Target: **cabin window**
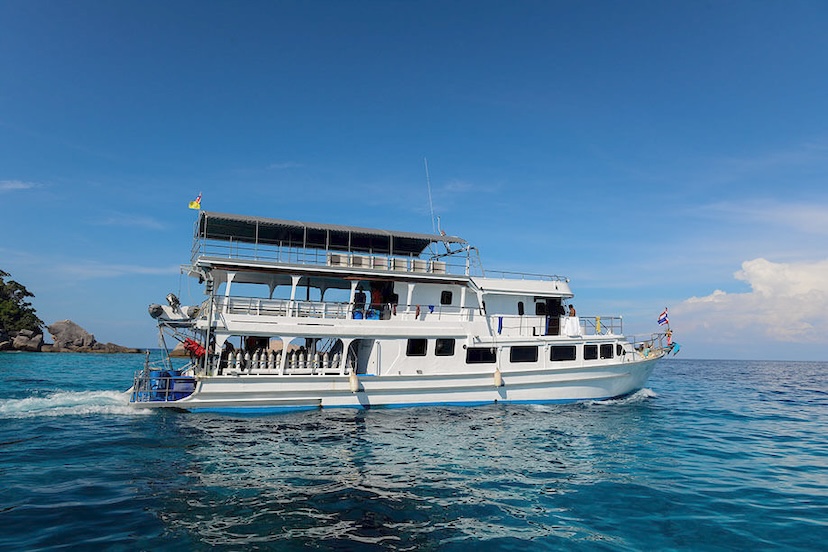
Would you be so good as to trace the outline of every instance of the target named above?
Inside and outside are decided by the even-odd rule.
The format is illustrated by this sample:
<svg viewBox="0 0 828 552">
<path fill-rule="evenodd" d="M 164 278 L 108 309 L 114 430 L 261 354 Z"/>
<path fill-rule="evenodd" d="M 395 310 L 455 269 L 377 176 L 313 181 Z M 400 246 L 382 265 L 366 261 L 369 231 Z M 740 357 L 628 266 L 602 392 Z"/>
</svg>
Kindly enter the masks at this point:
<svg viewBox="0 0 828 552">
<path fill-rule="evenodd" d="M 455 339 L 436 339 L 435 350 L 435 356 L 453 356 L 455 349 Z"/>
<path fill-rule="evenodd" d="M 598 345 L 584 345 L 584 360 L 594 360 L 598 358 Z"/>
<path fill-rule="evenodd" d="M 514 363 L 529 362 L 537 362 L 538 358 L 538 346 L 516 346 L 510 348 L 510 362 Z"/>
<path fill-rule="evenodd" d="M 573 344 L 572 346 L 555 346 L 551 347 L 550 360 L 553 361 L 567 361 L 576 359 L 576 348 Z"/>
<path fill-rule="evenodd" d="M 425 356 L 427 348 L 427 339 L 409 339 L 407 344 L 406 356 Z"/>
<path fill-rule="evenodd" d="M 496 348 L 468 348 L 466 352 L 466 364 L 489 363 L 496 363 Z"/>
<path fill-rule="evenodd" d="M 442 305 L 451 305 L 452 301 L 453 295 L 451 291 L 443 291 L 441 292 L 440 303 Z"/>
<path fill-rule="evenodd" d="M 602 344 L 600 347 L 600 359 L 609 359 L 613 358 L 613 344 Z"/>
<path fill-rule="evenodd" d="M 535 303 L 535 315 L 544 316 L 547 314 L 547 308 L 546 303 L 542 302 L 539 302 Z"/>
<path fill-rule="evenodd" d="M 523 316 L 524 314 L 524 303 L 521 301 L 520 300 L 517 304 L 518 315 Z"/>
<path fill-rule="evenodd" d="M 621 344 L 617 344 L 616 347 L 616 356 L 622 356 L 624 352 L 624 349 L 622 345 Z"/>
</svg>

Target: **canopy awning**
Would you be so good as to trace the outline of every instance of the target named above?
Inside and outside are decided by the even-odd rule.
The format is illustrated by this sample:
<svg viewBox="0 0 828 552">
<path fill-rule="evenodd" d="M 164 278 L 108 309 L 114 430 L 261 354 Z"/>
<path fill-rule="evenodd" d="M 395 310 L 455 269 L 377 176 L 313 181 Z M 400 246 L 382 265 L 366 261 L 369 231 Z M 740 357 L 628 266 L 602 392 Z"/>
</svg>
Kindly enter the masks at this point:
<svg viewBox="0 0 828 552">
<path fill-rule="evenodd" d="M 458 237 L 383 230 L 366 228 L 255 217 L 200 211 L 196 233 L 196 239 L 228 241 L 286 246 L 293 247 L 353 252 L 366 252 L 401 256 L 418 255 L 432 243 L 452 243 L 465 244 L 466 241 Z"/>
</svg>

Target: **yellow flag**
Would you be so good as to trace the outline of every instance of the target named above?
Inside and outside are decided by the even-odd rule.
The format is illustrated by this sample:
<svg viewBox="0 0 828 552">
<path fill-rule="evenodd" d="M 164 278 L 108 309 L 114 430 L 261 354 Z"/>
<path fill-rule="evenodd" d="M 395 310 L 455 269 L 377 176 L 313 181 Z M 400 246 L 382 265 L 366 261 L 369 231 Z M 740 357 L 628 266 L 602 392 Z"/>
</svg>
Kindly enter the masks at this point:
<svg viewBox="0 0 828 552">
<path fill-rule="evenodd" d="M 201 204 L 202 195 L 200 192 L 199 194 L 195 200 L 190 202 L 189 204 L 189 208 L 192 209 L 200 210 L 201 207 L 200 202 Z"/>
</svg>

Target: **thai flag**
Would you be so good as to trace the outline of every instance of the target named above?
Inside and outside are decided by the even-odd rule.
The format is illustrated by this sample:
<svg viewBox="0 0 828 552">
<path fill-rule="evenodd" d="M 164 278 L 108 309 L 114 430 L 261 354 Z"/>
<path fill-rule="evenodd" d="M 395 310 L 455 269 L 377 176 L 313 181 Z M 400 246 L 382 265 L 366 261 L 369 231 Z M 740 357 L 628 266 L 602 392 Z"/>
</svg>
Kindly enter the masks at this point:
<svg viewBox="0 0 828 552">
<path fill-rule="evenodd" d="M 661 313 L 658 319 L 658 324 L 661 325 L 665 325 L 665 324 L 669 325 L 668 313 L 668 309 L 665 307 L 664 311 Z"/>
</svg>

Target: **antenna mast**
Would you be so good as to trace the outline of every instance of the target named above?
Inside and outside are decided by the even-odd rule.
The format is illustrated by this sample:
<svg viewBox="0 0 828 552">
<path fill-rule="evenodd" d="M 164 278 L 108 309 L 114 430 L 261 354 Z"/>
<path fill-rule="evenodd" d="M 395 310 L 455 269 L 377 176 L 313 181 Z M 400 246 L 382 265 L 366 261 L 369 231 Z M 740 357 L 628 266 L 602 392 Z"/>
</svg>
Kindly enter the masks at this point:
<svg viewBox="0 0 828 552">
<path fill-rule="evenodd" d="M 435 223 L 435 219 L 432 199 L 432 195 L 430 181 L 429 173 L 428 169 L 427 158 L 424 157 L 425 171 L 427 183 L 428 195 L 430 211 L 432 222 L 432 230 L 435 235 L 437 233 Z"/>
</svg>

